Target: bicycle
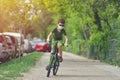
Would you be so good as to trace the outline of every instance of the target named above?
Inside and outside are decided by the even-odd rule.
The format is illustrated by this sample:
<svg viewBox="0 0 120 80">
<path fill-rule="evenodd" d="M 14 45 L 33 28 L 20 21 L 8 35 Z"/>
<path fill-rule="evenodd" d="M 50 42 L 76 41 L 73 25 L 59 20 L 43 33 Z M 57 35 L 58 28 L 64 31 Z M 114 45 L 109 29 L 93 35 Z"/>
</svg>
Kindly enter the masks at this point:
<svg viewBox="0 0 120 80">
<path fill-rule="evenodd" d="M 53 50 L 54 50 L 50 57 L 49 67 L 48 68 L 47 73 L 47 77 L 51 76 L 50 75 L 51 69 L 53 69 L 53 75 L 56 75 L 58 71 L 60 64 L 59 62 L 58 49 L 57 45 L 58 41 L 55 42 L 55 47 L 54 45 Z"/>
</svg>

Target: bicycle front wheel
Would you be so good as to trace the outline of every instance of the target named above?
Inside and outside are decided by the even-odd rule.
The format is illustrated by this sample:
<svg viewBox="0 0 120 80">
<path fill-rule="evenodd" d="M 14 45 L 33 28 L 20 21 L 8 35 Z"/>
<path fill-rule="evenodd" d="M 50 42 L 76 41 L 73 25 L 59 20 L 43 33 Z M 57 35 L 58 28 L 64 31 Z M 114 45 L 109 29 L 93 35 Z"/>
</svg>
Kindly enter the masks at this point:
<svg viewBox="0 0 120 80">
<path fill-rule="evenodd" d="M 60 61 L 56 60 L 54 65 L 53 68 L 53 75 L 56 75 L 58 71 L 59 67 L 59 62 Z"/>
<path fill-rule="evenodd" d="M 50 74 L 52 67 L 54 59 L 54 58 L 55 57 L 51 56 L 50 62 L 47 74 L 47 77 L 51 76 L 50 75 Z"/>
</svg>

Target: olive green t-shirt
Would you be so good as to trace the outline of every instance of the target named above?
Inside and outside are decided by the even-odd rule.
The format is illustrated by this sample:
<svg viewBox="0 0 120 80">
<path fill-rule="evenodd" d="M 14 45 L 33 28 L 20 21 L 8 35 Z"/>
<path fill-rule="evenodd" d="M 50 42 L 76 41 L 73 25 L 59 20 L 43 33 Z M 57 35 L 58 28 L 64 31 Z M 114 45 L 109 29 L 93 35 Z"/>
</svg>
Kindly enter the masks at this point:
<svg viewBox="0 0 120 80">
<path fill-rule="evenodd" d="M 52 31 L 54 40 L 62 40 L 63 39 L 63 35 L 67 35 L 65 29 L 62 29 L 61 32 L 58 32 L 57 28 L 56 28 Z"/>
</svg>

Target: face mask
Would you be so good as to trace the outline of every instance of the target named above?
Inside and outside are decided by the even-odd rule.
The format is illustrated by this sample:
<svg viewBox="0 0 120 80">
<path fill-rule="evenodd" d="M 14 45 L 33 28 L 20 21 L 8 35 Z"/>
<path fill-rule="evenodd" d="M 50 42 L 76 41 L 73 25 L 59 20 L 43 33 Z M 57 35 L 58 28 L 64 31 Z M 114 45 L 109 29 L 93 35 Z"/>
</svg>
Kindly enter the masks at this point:
<svg viewBox="0 0 120 80">
<path fill-rule="evenodd" d="M 63 29 L 65 27 L 58 25 L 57 29 Z"/>
</svg>

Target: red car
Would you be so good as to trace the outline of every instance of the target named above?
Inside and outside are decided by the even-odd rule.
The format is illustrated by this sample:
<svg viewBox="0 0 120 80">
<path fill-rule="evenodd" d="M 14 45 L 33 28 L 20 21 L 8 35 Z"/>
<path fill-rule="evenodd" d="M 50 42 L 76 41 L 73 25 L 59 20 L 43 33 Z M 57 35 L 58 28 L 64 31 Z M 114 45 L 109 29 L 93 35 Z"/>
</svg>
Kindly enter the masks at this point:
<svg viewBox="0 0 120 80">
<path fill-rule="evenodd" d="M 35 51 L 48 52 L 52 51 L 51 50 L 51 46 L 45 42 L 40 42 L 36 44 L 34 48 Z"/>
</svg>

